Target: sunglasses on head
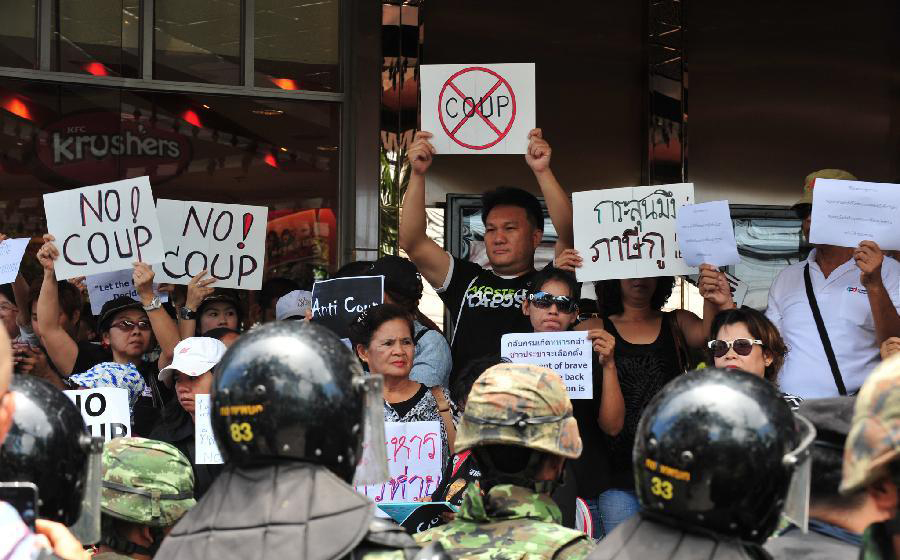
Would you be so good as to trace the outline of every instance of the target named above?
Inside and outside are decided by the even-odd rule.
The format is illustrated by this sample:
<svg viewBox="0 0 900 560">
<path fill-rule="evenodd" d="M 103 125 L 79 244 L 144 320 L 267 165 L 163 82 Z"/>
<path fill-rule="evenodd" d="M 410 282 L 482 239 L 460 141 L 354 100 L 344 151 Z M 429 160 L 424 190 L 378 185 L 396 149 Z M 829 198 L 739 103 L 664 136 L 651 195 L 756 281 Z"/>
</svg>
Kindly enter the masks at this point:
<svg viewBox="0 0 900 560">
<path fill-rule="evenodd" d="M 708 347 L 716 358 L 720 358 L 726 355 L 732 347 L 738 355 L 745 356 L 749 355 L 752 351 L 754 345 L 763 345 L 761 340 L 743 338 L 739 338 L 732 341 L 720 340 L 712 340 L 708 342 Z"/>
<path fill-rule="evenodd" d="M 528 297 L 531 304 L 541 309 L 548 309 L 555 303 L 559 312 L 569 314 L 576 312 L 578 308 L 577 301 L 571 297 L 565 296 L 557 296 L 541 291 L 530 293 Z"/>
<path fill-rule="evenodd" d="M 143 320 L 135 322 L 130 320 L 122 320 L 110 325 L 111 328 L 116 328 L 122 331 L 130 332 L 137 328 L 142 331 L 149 331 L 151 328 L 151 323 L 147 320 Z"/>
</svg>

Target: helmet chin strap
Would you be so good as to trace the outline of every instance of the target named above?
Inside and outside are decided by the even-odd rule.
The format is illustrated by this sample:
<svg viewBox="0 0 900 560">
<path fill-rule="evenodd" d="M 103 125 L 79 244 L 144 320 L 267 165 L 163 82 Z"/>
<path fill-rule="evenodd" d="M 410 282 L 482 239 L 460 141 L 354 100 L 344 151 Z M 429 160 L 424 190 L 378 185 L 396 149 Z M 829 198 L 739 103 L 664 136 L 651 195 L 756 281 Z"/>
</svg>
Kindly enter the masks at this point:
<svg viewBox="0 0 900 560">
<path fill-rule="evenodd" d="M 125 555 L 130 555 L 136 553 L 148 556 L 152 558 L 155 555 L 162 543 L 164 536 L 163 530 L 158 527 L 150 527 L 150 531 L 153 541 L 149 548 L 135 543 L 109 531 L 105 531 L 99 543 L 109 547 L 116 551 Z"/>
<path fill-rule="evenodd" d="M 496 468 L 489 453 L 480 453 L 478 448 L 472 449 L 482 473 L 481 483 L 484 490 L 488 490 L 494 486 L 502 484 L 510 484 L 531 489 L 538 493 L 552 494 L 555 490 L 565 482 L 565 468 L 561 469 L 559 477 L 549 480 L 534 480 L 542 465 L 545 455 L 537 451 L 531 453 L 528 461 L 522 470 L 514 473 L 503 473 Z"/>
</svg>

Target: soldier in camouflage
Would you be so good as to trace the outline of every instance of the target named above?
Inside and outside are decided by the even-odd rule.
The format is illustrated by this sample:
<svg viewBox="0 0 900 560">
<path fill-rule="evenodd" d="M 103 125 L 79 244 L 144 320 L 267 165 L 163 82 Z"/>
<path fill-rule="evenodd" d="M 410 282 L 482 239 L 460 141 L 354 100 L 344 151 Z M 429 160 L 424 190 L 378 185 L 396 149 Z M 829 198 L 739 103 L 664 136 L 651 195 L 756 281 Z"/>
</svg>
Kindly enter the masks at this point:
<svg viewBox="0 0 900 560">
<path fill-rule="evenodd" d="M 857 397 L 852 425 L 845 447 L 841 493 L 851 493 L 864 487 L 874 499 L 875 504 L 889 521 L 873 524 L 863 533 L 863 547 L 860 557 L 865 560 L 884 560 L 898 558 L 895 531 L 900 489 L 900 383 L 900 356 L 893 356 L 878 366 L 866 380 Z"/>
<path fill-rule="evenodd" d="M 150 439 L 129 437 L 115 439 L 105 444 L 102 460 L 102 493 L 101 497 L 102 531 L 100 551 L 94 558 L 99 560 L 138 559 L 152 558 L 165 536 L 180 518 L 196 504 L 194 497 L 194 477 L 190 462 L 178 449 L 170 444 Z"/>
<path fill-rule="evenodd" d="M 452 558 L 578 559 L 586 557 L 594 547 L 586 534 L 560 526 L 561 512 L 549 497 L 562 475 L 565 459 L 575 459 L 581 454 L 582 444 L 565 386 L 557 374 L 546 368 L 520 364 L 500 364 L 485 371 L 474 384 L 468 398 L 466 410 L 458 430 L 456 452 L 471 450 L 482 470 L 482 480 L 467 488 L 461 508 L 452 522 L 414 535 L 419 543 L 439 542 Z"/>
</svg>

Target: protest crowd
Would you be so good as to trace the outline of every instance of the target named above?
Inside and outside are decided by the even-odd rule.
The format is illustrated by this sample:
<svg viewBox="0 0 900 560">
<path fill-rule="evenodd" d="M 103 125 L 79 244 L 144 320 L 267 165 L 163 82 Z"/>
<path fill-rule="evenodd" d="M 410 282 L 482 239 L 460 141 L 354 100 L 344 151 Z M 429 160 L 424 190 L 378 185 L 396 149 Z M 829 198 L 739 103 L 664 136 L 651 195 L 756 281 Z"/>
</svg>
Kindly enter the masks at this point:
<svg viewBox="0 0 900 560">
<path fill-rule="evenodd" d="M 526 158 L 557 234 L 553 262 L 538 269 L 534 256 L 544 234 L 544 211 L 537 197 L 518 187 L 499 187 L 482 193 L 482 217 L 488 268 L 452 255 L 426 235 L 426 177 L 437 152 L 429 132 L 419 132 L 407 150 L 410 177 L 402 207 L 398 242 L 405 255 L 347 264 L 327 279 L 260 277 L 258 289 L 228 286 L 209 267 L 177 283 L 161 277 L 157 263 L 130 259 L 131 295 L 118 294 L 98 304 L 89 277 L 67 277 L 74 258 L 64 252 L 71 238 L 52 228 L 23 258 L 29 262 L 0 292 L 0 558 L 562 558 L 897 558 L 900 546 L 900 262 L 870 238 L 848 247 L 813 243 L 807 259 L 786 266 L 771 286 L 765 311 L 737 305 L 721 263 L 697 262 L 695 283 L 703 300 L 702 316 L 666 306 L 676 282 L 675 275 L 585 277 L 605 264 L 575 244 L 572 200 L 551 171 L 551 147 L 540 129 L 529 131 Z M 803 239 L 811 240 L 813 196 L 819 180 L 857 180 L 847 171 L 826 169 L 807 176 L 794 209 L 801 221 Z M 425 281 L 436 290 L 450 319 L 443 330 L 419 310 Z M 581 297 L 587 285 L 596 297 Z"/>
</svg>

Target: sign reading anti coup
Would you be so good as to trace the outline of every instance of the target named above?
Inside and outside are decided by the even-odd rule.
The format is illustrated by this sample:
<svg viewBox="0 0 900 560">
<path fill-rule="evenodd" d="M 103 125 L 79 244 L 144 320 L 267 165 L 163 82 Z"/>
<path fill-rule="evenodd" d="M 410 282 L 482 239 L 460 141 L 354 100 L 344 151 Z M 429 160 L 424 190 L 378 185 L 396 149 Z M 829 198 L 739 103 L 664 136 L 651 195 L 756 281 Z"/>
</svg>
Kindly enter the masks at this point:
<svg viewBox="0 0 900 560">
<path fill-rule="evenodd" d="M 205 270 L 216 280 L 215 287 L 259 290 L 262 283 L 267 214 L 269 210 L 265 207 L 193 201 L 159 199 L 156 206 L 165 245 L 165 261 L 154 267 L 157 281 L 178 284 L 188 284 L 193 276 Z"/>
<path fill-rule="evenodd" d="M 60 255 L 55 264 L 55 272 L 58 280 L 131 268 L 134 262 L 157 263 L 163 261 L 163 244 L 149 180 L 147 176 L 47 194 L 43 198 L 49 233 L 53 235 Z"/>
</svg>

